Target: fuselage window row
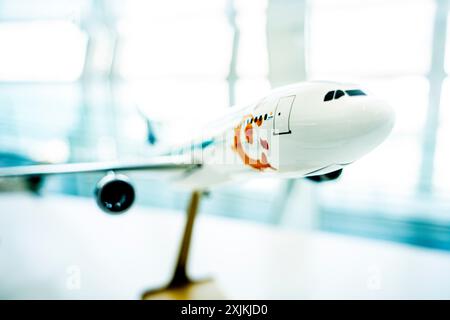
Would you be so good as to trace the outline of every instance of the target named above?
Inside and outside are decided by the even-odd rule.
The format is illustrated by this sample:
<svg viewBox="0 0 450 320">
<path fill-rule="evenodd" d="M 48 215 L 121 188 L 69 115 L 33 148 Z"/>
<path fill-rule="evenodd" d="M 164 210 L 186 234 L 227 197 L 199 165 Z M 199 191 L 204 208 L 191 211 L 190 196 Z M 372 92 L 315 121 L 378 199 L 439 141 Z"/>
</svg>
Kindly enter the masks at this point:
<svg viewBox="0 0 450 320">
<path fill-rule="evenodd" d="M 257 116 L 253 118 L 247 120 L 246 124 L 251 124 L 255 122 L 255 123 L 259 121 L 261 122 L 263 120 L 267 120 L 268 118 L 268 114 L 266 113 L 267 114 Z"/>
</svg>

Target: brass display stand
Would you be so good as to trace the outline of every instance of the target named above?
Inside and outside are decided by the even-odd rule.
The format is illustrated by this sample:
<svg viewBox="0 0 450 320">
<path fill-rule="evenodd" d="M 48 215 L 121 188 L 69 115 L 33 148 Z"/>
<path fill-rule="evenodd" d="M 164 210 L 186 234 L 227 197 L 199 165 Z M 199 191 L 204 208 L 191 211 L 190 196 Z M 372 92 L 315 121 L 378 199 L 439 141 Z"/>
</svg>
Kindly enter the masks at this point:
<svg viewBox="0 0 450 320">
<path fill-rule="evenodd" d="M 153 299 L 178 299 L 182 300 L 201 299 L 224 299 L 223 295 L 219 291 L 213 280 L 194 281 L 190 279 L 187 273 L 187 264 L 191 242 L 192 235 L 195 219 L 197 215 L 201 198 L 203 193 L 202 191 L 193 191 L 191 197 L 189 204 L 187 208 L 187 219 L 179 253 L 172 279 L 166 287 L 146 291 L 141 298 L 146 300 Z"/>
</svg>

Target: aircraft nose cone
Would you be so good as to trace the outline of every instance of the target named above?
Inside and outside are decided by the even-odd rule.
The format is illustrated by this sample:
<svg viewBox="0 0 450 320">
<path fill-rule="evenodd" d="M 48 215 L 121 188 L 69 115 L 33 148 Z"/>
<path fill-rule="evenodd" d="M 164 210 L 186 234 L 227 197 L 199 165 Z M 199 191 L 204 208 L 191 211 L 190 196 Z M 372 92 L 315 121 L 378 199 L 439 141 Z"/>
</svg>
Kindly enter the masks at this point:
<svg viewBox="0 0 450 320">
<path fill-rule="evenodd" d="M 350 130 L 352 138 L 349 144 L 349 158 L 354 158 L 345 160 L 350 162 L 369 152 L 385 140 L 392 130 L 395 122 L 395 116 L 394 109 L 389 104 L 382 100 L 376 99 L 367 99 L 358 103 L 357 102 L 352 106 L 351 125 L 349 128 L 343 128 L 343 130 Z"/>
<path fill-rule="evenodd" d="M 368 140 L 375 140 L 374 143 L 379 143 L 385 139 L 389 134 L 394 126 L 395 118 L 394 110 L 389 104 L 382 100 L 376 99 L 372 99 L 358 107 L 360 110 L 356 114 L 357 117 L 360 117 L 361 125 L 360 129 L 362 134 L 361 139 L 366 135 Z M 378 140 L 382 140 L 378 142 Z"/>
<path fill-rule="evenodd" d="M 389 104 L 382 100 L 374 99 L 361 104 L 356 106 L 355 114 L 356 120 L 360 122 L 358 126 L 363 138 L 365 134 L 369 135 L 374 135 L 383 139 L 389 134 L 393 127 L 395 120 L 395 114 L 393 108 Z"/>
</svg>

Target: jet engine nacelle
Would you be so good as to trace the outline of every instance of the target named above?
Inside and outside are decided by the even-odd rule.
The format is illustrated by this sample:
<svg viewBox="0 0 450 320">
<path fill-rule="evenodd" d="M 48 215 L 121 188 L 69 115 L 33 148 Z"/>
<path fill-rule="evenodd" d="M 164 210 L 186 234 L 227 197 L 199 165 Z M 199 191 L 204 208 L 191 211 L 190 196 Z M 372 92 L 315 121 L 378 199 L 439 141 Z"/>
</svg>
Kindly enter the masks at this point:
<svg viewBox="0 0 450 320">
<path fill-rule="evenodd" d="M 113 173 L 109 173 L 98 182 L 95 190 L 95 194 L 98 206 L 104 211 L 109 214 L 122 214 L 130 208 L 134 202 L 135 198 L 135 191 L 127 176 Z"/>
<path fill-rule="evenodd" d="M 341 169 L 321 175 L 305 177 L 308 179 L 315 182 L 322 182 L 334 180 L 338 179 L 341 175 L 343 170 Z"/>
</svg>

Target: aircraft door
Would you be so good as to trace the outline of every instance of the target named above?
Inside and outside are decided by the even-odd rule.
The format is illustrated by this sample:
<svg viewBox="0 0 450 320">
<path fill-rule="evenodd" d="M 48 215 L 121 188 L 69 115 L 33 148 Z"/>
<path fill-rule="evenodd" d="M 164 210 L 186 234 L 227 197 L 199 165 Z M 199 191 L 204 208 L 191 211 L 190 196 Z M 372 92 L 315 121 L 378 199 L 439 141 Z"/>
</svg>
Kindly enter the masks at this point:
<svg viewBox="0 0 450 320">
<path fill-rule="evenodd" d="M 274 134 L 287 134 L 291 133 L 289 125 L 289 120 L 292 107 L 293 103 L 295 99 L 295 95 L 284 97 L 279 99 L 275 112 L 274 121 Z"/>
</svg>

